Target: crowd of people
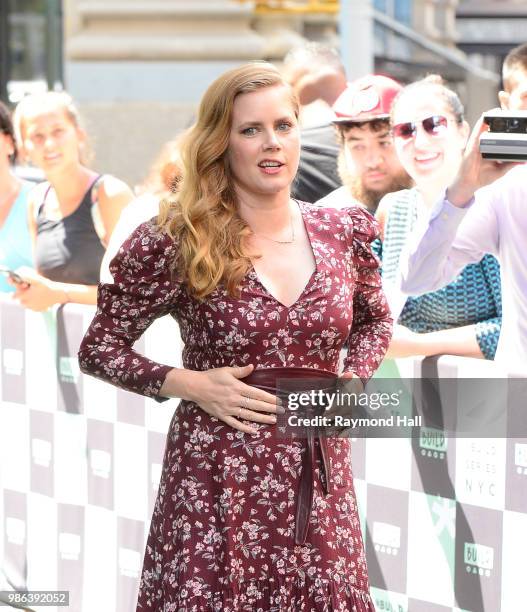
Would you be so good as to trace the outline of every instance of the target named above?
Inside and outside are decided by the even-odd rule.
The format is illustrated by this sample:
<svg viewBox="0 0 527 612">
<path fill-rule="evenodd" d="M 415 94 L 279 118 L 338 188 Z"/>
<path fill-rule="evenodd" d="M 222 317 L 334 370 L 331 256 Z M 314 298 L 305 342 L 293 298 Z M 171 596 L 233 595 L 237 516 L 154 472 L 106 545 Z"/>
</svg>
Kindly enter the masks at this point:
<svg viewBox="0 0 527 612">
<path fill-rule="evenodd" d="M 212 83 L 202 99 L 194 125 L 164 148 L 138 198 L 120 179 L 90 169 L 87 136 L 72 98 L 62 91 L 30 96 L 21 101 L 12 116 L 1 106 L 0 173 L 0 243 L 7 290 L 23 305 L 36 311 L 70 302 L 99 306 L 78 353 L 82 371 L 157 400 L 182 398 L 169 430 L 161 482 L 147 546 L 137 609 L 264 610 L 373 610 L 351 472 L 350 443 L 348 439 L 283 441 L 276 436 L 278 376 L 338 375 L 341 351 L 346 351 L 342 376 L 364 385 L 386 357 L 451 354 L 527 365 L 527 269 L 524 165 L 483 160 L 479 152 L 479 135 L 488 128 L 481 119 L 471 133 L 459 96 L 435 74 L 405 86 L 386 76 L 370 74 L 350 84 L 335 52 L 313 43 L 285 58 L 283 71 L 259 61 L 226 72 Z M 183 369 L 157 363 L 135 352 L 132 345 L 156 318 L 169 314 L 178 322 L 184 344 Z M 503 109 L 527 109 L 527 44 L 511 51 L 504 64 L 504 89 L 498 96 Z M 31 188 L 9 170 L 17 154 L 41 169 L 46 180 Z M 300 120 L 315 116 L 321 123 L 302 128 Z"/>
<path fill-rule="evenodd" d="M 450 354 L 494 359 L 502 325 L 501 278 L 495 244 L 477 251 L 482 257 L 451 273 L 448 284 L 443 277 L 432 285 L 428 268 L 444 271 L 444 266 L 423 264 L 428 283 L 413 285 L 413 270 L 402 280 L 412 236 L 461 169 L 470 131 L 459 96 L 435 75 L 404 86 L 385 75 L 368 75 L 349 84 L 337 51 L 324 45 L 314 42 L 292 51 L 284 58 L 282 73 L 298 100 L 301 149 L 299 166 L 291 191 L 296 199 L 336 209 L 359 204 L 378 218 L 380 237 L 373 249 L 382 262 L 383 287 L 397 323 L 387 356 Z M 159 201 L 177 189 L 182 171 L 178 138 L 165 145 L 144 184 L 132 190 L 117 178 L 91 170 L 89 140 L 74 102 L 64 91 L 27 96 L 18 105 L 12 118 L 6 106 L 1 105 L 2 151 L 0 162 L 0 263 L 4 270 L 0 280 L 0 291 L 14 293 L 15 299 L 28 308 L 39 310 L 69 302 L 95 305 L 98 281 L 110 282 L 109 263 L 125 239 L 138 224 L 159 213 Z M 510 52 L 503 66 L 503 89 L 498 96 L 502 108 L 515 110 L 527 107 L 527 51 L 524 45 Z M 36 186 L 18 178 L 11 168 L 15 160 L 40 168 L 45 180 Z M 509 307 L 510 316 L 519 317 L 517 309 Z M 509 167 L 500 165 L 496 174 L 502 174 Z"/>
</svg>

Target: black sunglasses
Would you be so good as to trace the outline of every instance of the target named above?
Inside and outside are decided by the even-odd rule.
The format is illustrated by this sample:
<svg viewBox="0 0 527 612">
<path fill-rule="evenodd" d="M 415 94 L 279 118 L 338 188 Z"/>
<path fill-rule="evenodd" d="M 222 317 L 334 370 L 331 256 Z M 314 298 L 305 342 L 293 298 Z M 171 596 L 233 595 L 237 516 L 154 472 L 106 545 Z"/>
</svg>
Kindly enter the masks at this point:
<svg viewBox="0 0 527 612">
<path fill-rule="evenodd" d="M 420 122 L 424 130 L 428 135 L 436 135 L 448 126 L 448 120 L 446 117 L 439 115 L 435 115 L 425 118 Z M 392 127 L 392 133 L 395 138 L 400 138 L 406 140 L 415 137 L 419 123 L 419 122 L 407 122 L 397 124 Z"/>
</svg>

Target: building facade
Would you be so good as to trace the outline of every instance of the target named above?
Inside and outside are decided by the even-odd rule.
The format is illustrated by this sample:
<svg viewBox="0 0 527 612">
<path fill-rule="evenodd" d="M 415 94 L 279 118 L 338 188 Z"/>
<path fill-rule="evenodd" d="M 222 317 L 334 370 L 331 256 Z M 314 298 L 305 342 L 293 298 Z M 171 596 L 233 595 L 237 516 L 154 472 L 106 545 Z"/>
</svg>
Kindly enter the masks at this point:
<svg viewBox="0 0 527 612">
<path fill-rule="evenodd" d="M 0 26 L 7 20 L 12 32 L 17 31 L 17 42 L 12 40 L 7 55 L 30 64 L 37 79 L 31 86 L 53 86 L 60 80 L 78 102 L 92 137 L 98 169 L 116 174 L 134 185 L 141 181 L 162 145 L 192 122 L 197 102 L 208 84 L 223 71 L 245 61 L 263 59 L 279 63 L 288 50 L 309 40 L 321 40 L 340 47 L 350 79 L 375 70 L 409 82 L 429 72 L 438 72 L 456 85 L 471 107 L 470 99 L 493 101 L 497 87 L 496 67 L 479 62 L 475 71 L 471 70 L 464 53 L 459 50 L 456 16 L 458 0 L 255 0 L 51 0 L 8 0 L 1 3 Z M 24 87 L 12 85 L 8 94 L 14 102 Z M 29 68 L 20 81 L 31 78 Z"/>
<path fill-rule="evenodd" d="M 511 48 L 525 42 L 527 38 L 527 4 L 522 0 L 461 0 L 457 12 L 458 46 L 469 58 L 473 63 L 493 71 L 500 72 L 504 58 Z"/>
</svg>

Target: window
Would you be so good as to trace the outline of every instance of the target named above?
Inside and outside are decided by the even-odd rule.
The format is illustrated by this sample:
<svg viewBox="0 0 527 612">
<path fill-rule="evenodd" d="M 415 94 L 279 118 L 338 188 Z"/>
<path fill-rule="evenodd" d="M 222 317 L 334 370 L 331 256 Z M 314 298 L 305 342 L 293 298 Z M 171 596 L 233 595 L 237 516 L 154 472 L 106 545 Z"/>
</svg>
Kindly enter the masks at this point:
<svg viewBox="0 0 527 612">
<path fill-rule="evenodd" d="M 27 92 L 60 86 L 62 79 L 62 13 L 60 0 L 2 0 L 0 12 L 0 55 L 1 59 L 0 78 L 0 97 L 14 104 Z"/>
</svg>

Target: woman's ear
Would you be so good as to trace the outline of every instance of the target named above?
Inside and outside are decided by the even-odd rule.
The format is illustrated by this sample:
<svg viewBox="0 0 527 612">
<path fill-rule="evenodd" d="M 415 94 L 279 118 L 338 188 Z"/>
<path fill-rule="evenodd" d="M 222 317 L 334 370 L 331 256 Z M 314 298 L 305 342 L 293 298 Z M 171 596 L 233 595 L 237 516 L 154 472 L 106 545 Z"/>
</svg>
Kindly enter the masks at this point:
<svg viewBox="0 0 527 612">
<path fill-rule="evenodd" d="M 460 132 L 462 139 L 463 145 L 463 149 L 466 147 L 470 133 L 470 126 L 466 120 L 463 120 L 463 121 L 460 127 Z"/>
<path fill-rule="evenodd" d="M 77 126 L 76 128 L 76 132 L 78 140 L 78 152 L 79 162 L 84 165 L 88 164 L 91 158 L 91 152 L 90 148 L 88 144 L 88 136 L 86 131 L 82 128 Z"/>
<path fill-rule="evenodd" d="M 29 153 L 23 143 L 18 143 L 17 154 L 17 161 L 23 164 L 27 164 L 31 162 L 31 158 Z"/>
<path fill-rule="evenodd" d="M 10 158 L 13 158 L 14 155 L 16 150 L 15 144 L 13 139 L 10 134 L 5 134 L 5 137 L 8 143 L 8 148 L 7 153 Z"/>
<path fill-rule="evenodd" d="M 88 138 L 87 133 L 84 129 L 80 127 L 76 127 L 76 131 L 79 142 L 79 144 L 84 145 L 86 144 Z"/>
<path fill-rule="evenodd" d="M 509 110 L 509 105 L 510 95 L 508 92 L 501 90 L 503 91 L 499 91 L 498 96 L 501 108 L 505 110 Z"/>
</svg>

